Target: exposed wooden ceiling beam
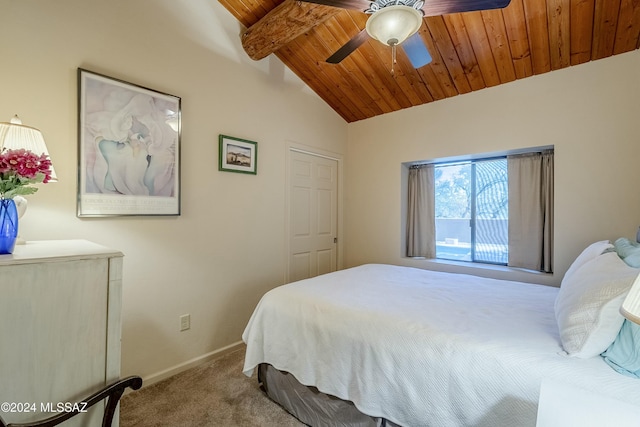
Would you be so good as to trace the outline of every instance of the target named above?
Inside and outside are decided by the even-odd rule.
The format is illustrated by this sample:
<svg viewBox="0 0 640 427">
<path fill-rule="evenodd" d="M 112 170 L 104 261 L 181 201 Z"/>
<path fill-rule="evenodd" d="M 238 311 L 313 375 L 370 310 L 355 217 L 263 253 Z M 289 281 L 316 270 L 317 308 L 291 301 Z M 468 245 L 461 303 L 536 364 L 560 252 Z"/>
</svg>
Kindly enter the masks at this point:
<svg viewBox="0 0 640 427">
<path fill-rule="evenodd" d="M 255 60 L 259 60 L 269 55 L 304 33 L 340 12 L 339 8 L 292 0 L 286 0 L 273 9 L 244 32 L 241 38 L 243 47 L 249 57 Z"/>
</svg>

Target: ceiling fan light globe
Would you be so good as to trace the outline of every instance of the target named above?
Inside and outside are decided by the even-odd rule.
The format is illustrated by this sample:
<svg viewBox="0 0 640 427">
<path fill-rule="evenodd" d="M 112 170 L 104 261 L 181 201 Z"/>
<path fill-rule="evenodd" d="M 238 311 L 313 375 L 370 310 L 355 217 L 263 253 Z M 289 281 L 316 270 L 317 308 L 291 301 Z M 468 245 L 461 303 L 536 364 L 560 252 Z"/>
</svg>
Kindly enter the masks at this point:
<svg viewBox="0 0 640 427">
<path fill-rule="evenodd" d="M 403 5 L 394 5 L 385 7 L 372 14 L 368 19 L 366 23 L 366 32 L 373 38 L 387 45 L 400 44 L 409 37 L 416 33 L 422 24 L 422 14 L 417 10 L 411 7 Z"/>
</svg>

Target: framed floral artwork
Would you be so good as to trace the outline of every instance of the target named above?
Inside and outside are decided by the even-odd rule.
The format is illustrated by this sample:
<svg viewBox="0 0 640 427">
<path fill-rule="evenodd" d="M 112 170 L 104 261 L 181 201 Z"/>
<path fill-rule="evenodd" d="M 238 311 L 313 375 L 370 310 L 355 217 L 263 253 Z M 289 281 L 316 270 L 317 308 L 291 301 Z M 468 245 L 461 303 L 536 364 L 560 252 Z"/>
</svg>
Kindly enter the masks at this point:
<svg viewBox="0 0 640 427">
<path fill-rule="evenodd" d="M 181 98 L 78 68 L 78 113 L 79 162 L 77 216 L 84 217 L 127 215 L 180 215 L 180 172 Z"/>
<path fill-rule="evenodd" d="M 244 173 L 257 175 L 257 142 L 247 140 L 224 135 L 219 135 L 219 170 L 223 171 Z"/>
</svg>

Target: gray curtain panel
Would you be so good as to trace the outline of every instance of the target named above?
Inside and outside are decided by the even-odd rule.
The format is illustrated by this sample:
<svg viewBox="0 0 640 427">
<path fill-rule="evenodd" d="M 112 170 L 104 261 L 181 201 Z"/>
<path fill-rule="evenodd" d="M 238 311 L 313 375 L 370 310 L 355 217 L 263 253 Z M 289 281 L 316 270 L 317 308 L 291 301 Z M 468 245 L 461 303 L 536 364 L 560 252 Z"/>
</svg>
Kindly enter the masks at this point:
<svg viewBox="0 0 640 427">
<path fill-rule="evenodd" d="M 554 178 L 553 165 L 553 150 L 547 150 L 541 153 L 530 153 L 519 155 L 508 156 L 509 208 L 509 253 L 508 266 L 520 267 L 549 273 L 553 272 L 553 204 L 554 197 L 553 182 Z"/>
<path fill-rule="evenodd" d="M 410 168 L 408 182 L 408 205 L 407 228 L 406 242 L 407 246 L 406 251 L 408 257 L 416 257 L 435 258 L 435 195 L 433 190 L 434 186 L 434 168 L 432 164 Z"/>
</svg>

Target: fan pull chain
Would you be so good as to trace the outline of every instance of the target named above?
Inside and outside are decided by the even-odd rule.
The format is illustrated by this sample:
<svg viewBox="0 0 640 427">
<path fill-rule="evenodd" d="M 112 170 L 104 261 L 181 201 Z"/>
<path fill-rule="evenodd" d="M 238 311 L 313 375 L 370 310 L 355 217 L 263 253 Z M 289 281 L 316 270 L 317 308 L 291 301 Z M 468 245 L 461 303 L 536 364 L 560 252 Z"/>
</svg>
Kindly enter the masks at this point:
<svg viewBox="0 0 640 427">
<path fill-rule="evenodd" d="M 392 58 L 391 71 L 391 75 L 395 75 L 395 71 L 394 68 L 397 61 L 396 60 L 396 44 L 394 43 L 395 44 L 391 44 L 391 52 Z"/>
</svg>

